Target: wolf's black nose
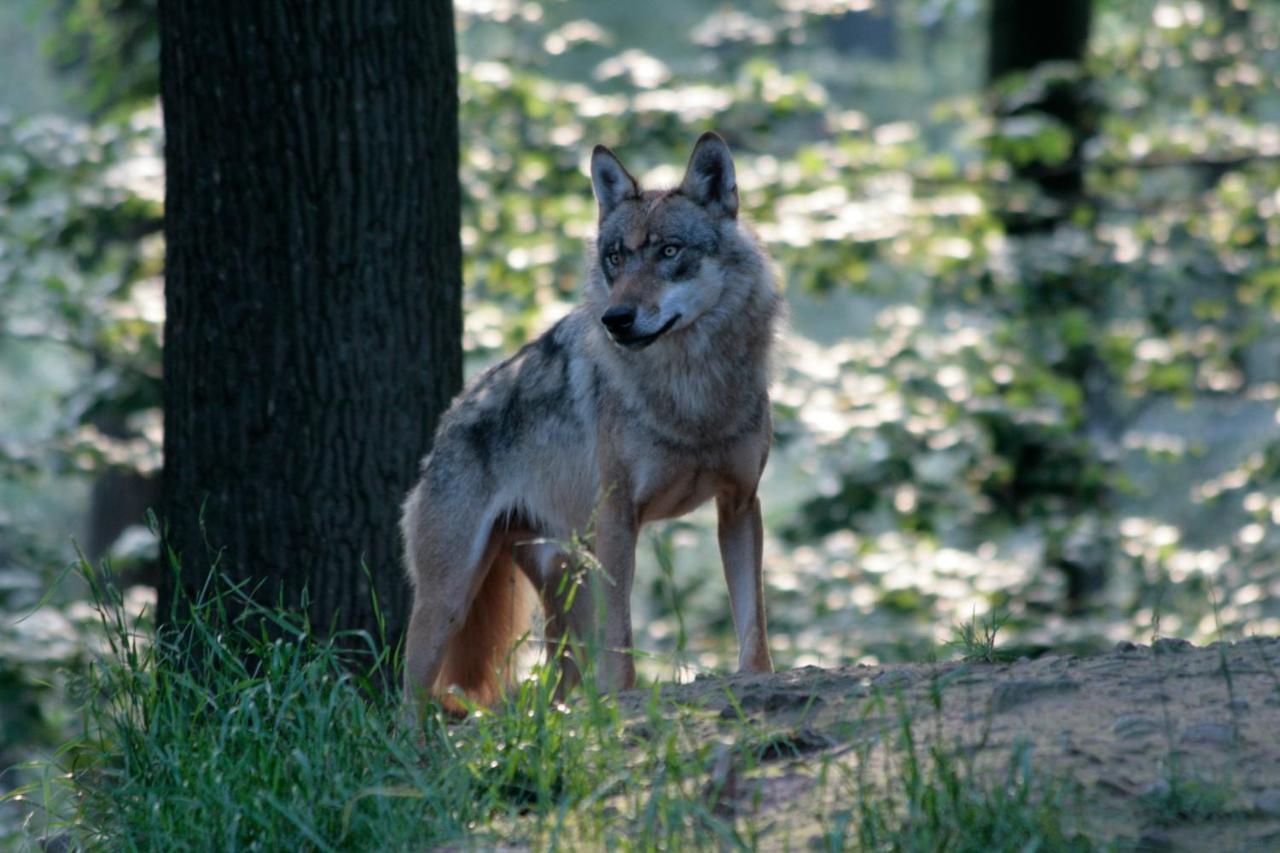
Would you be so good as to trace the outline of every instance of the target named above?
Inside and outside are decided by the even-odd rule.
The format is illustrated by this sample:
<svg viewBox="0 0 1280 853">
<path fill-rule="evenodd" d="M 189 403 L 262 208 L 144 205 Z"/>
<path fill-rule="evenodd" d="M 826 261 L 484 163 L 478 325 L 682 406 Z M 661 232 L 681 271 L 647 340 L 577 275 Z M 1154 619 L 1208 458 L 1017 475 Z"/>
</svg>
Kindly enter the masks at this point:
<svg viewBox="0 0 1280 853">
<path fill-rule="evenodd" d="M 610 332 L 615 334 L 625 332 L 631 328 L 634 322 L 636 313 L 634 308 L 629 306 L 616 306 L 608 309 L 600 319 Z"/>
</svg>

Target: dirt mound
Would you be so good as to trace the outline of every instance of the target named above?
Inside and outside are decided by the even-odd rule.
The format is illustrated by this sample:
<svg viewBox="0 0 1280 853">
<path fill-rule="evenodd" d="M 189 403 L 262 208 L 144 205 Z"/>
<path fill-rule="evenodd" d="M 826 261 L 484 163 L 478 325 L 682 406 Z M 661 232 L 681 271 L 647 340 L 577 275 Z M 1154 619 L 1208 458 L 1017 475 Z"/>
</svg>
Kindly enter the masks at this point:
<svg viewBox="0 0 1280 853">
<path fill-rule="evenodd" d="M 705 679 L 661 690 L 656 709 L 652 695 L 636 692 L 622 698 L 636 737 L 644 737 L 646 715 L 683 713 L 708 738 L 721 738 L 723 755 L 707 783 L 725 813 L 756 812 L 765 825 L 761 843 L 795 846 L 816 842 L 849 791 L 826 783 L 841 774 L 891 786 L 903 767 L 902 750 L 942 747 L 963 763 L 972 780 L 998 780 L 1014 760 L 1068 796 L 1061 800 L 1064 823 L 1093 841 L 1149 849 L 1280 849 L 1280 639 L 1258 639 L 1198 648 L 1184 641 L 1165 639 L 1148 646 L 1123 643 L 1107 654 L 1093 657 L 1049 657 L 1005 663 L 972 662 L 798 670 L 770 675 Z"/>
</svg>

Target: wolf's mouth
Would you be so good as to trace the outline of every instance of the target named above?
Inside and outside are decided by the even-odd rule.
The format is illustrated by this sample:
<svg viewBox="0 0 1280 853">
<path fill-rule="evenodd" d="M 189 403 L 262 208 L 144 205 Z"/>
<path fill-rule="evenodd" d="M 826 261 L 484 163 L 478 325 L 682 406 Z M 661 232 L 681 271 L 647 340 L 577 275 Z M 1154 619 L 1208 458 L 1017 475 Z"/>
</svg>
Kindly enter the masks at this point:
<svg viewBox="0 0 1280 853">
<path fill-rule="evenodd" d="M 629 349 L 643 349 L 671 329 L 680 318 L 681 314 L 676 314 L 660 328 L 651 334 L 646 335 L 622 337 L 617 335 L 613 336 L 616 343 Z"/>
</svg>

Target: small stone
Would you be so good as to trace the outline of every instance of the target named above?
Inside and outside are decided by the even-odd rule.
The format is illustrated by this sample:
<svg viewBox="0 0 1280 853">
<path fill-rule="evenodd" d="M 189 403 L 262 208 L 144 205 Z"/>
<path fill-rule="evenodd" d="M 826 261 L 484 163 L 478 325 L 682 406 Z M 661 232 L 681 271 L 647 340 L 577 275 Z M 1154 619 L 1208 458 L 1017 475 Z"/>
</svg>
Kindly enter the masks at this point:
<svg viewBox="0 0 1280 853">
<path fill-rule="evenodd" d="M 1151 647 L 1155 654 L 1179 654 L 1191 650 L 1193 647 L 1189 641 L 1179 638 L 1166 637 L 1155 640 Z"/>
<path fill-rule="evenodd" d="M 869 688 L 863 684 L 859 683 L 854 685 L 843 694 L 843 698 L 851 700 L 864 698 L 867 694 Z"/>
<path fill-rule="evenodd" d="M 1127 641 L 1119 641 L 1114 647 L 1114 651 L 1118 653 L 1130 653 L 1138 650 L 1138 647 L 1133 642 Z"/>
<path fill-rule="evenodd" d="M 1113 733 L 1119 737 L 1128 738 L 1140 738 L 1158 732 L 1161 727 L 1160 721 L 1153 717 L 1143 714 L 1126 714 L 1118 717 L 1113 725 Z"/>
<path fill-rule="evenodd" d="M 1255 795 L 1253 799 L 1253 805 L 1260 812 L 1269 816 L 1280 818 L 1280 788 L 1267 788 Z"/>
<path fill-rule="evenodd" d="M 1211 721 L 1205 721 L 1190 725 L 1182 732 L 1181 741 L 1185 744 L 1201 744 L 1218 747 L 1228 747 L 1235 744 L 1237 736 L 1236 730 L 1233 724 Z"/>
<path fill-rule="evenodd" d="M 1172 788 L 1166 779 L 1160 778 L 1141 788 L 1138 792 L 1139 796 L 1150 799 L 1158 800 L 1169 796 Z"/>
<path fill-rule="evenodd" d="M 646 723 L 641 722 L 628 726 L 623 733 L 624 742 L 630 745 L 637 745 L 652 740 L 654 733 L 651 727 Z"/>
<path fill-rule="evenodd" d="M 1174 846 L 1172 839 L 1166 830 L 1153 826 L 1144 829 L 1137 842 L 1137 850 L 1147 853 L 1162 853 L 1162 851 L 1172 850 Z"/>
<path fill-rule="evenodd" d="M 872 680 L 872 684 L 883 689 L 890 689 L 910 684 L 915 679 L 909 672 L 902 670 L 886 670 L 878 675 Z"/>
</svg>

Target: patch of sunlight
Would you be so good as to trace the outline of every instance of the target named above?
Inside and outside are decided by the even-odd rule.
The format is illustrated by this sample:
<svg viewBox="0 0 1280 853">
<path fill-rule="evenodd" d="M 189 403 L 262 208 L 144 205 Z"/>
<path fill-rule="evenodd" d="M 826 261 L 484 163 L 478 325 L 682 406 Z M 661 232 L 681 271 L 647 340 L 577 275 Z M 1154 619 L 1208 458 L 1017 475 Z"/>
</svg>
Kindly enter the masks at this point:
<svg viewBox="0 0 1280 853">
<path fill-rule="evenodd" d="M 734 97 L 730 89 L 708 85 L 690 85 L 677 87 L 666 87 L 636 94 L 632 100 L 632 109 L 637 112 L 665 112 L 677 115 L 685 124 L 707 120 L 726 109 L 732 104 Z M 679 172 L 672 178 L 665 178 L 663 184 L 670 185 L 676 183 L 683 172 Z M 675 167 L 667 166 L 670 171 L 676 172 Z"/>
<path fill-rule="evenodd" d="M 1181 455 L 1187 451 L 1188 443 L 1185 438 L 1172 433 L 1131 431 L 1125 434 L 1122 441 L 1123 447 L 1128 450 L 1142 451 L 1147 453 L 1156 454 Z"/>
<path fill-rule="evenodd" d="M 503 331 L 506 325 L 506 319 L 502 308 L 497 302 L 477 301 L 472 303 L 468 300 L 467 309 L 464 313 L 464 328 L 463 339 L 464 349 L 469 352 L 497 349 L 501 347 L 503 342 Z"/>
<path fill-rule="evenodd" d="M 690 41 L 703 47 L 716 47 L 723 44 L 736 43 L 745 43 L 764 45 L 773 43 L 778 35 L 778 27 L 768 21 L 739 10 L 722 8 L 713 12 L 690 33 Z"/>
<path fill-rule="evenodd" d="M 610 45 L 613 41 L 612 36 L 595 22 L 585 19 L 579 19 L 566 23 L 548 34 L 544 41 L 544 47 L 549 54 L 558 55 L 573 47 L 584 44 Z"/>
<path fill-rule="evenodd" d="M 670 79 L 671 75 L 670 69 L 659 59 L 637 48 L 630 48 L 598 64 L 593 72 L 593 77 L 599 81 L 608 81 L 626 76 L 634 86 L 644 89 L 652 89 L 662 85 Z"/>
</svg>

